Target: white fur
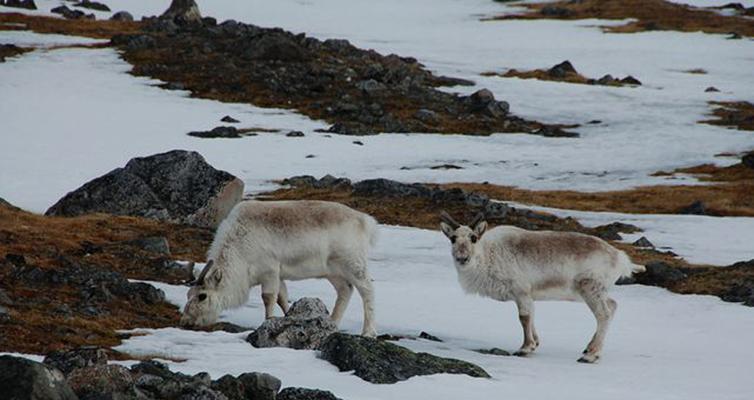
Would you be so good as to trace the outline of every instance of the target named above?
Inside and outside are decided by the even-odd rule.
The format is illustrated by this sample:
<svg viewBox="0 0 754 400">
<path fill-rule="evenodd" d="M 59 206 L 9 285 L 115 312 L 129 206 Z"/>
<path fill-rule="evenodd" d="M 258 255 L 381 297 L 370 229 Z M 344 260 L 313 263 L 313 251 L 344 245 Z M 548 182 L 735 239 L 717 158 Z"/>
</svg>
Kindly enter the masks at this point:
<svg viewBox="0 0 754 400">
<path fill-rule="evenodd" d="M 342 316 L 354 286 L 361 295 L 365 310 L 363 334 L 375 335 L 373 303 L 373 290 L 367 268 L 367 253 L 377 237 L 377 223 L 372 217 L 337 203 L 318 201 L 245 201 L 236 205 L 219 227 L 208 254 L 208 260 L 215 261 L 201 286 L 188 295 L 194 298 L 201 292 L 211 295 L 205 310 L 191 309 L 188 303 L 184 312 L 185 323 L 205 324 L 222 310 L 240 306 L 247 301 L 250 288 L 261 284 L 266 308 L 266 316 L 270 318 L 275 298 L 285 312 L 287 308 L 285 280 L 321 278 L 330 280 L 339 294 L 333 312 L 333 318 L 337 324 Z"/>
</svg>

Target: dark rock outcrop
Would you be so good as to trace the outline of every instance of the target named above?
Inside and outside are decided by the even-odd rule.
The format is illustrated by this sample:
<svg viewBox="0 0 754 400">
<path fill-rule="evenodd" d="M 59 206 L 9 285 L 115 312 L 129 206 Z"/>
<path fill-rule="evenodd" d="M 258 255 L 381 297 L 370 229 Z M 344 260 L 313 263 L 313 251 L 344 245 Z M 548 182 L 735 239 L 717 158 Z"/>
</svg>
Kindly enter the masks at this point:
<svg viewBox="0 0 754 400">
<path fill-rule="evenodd" d="M 106 4 L 99 2 L 87 0 L 82 0 L 81 2 L 74 4 L 74 7 L 78 7 L 83 8 L 99 11 L 103 11 L 107 12 L 111 11 L 109 7 Z"/>
<path fill-rule="evenodd" d="M 682 271 L 663 262 L 653 262 L 646 265 L 646 272 L 635 274 L 634 275 L 635 282 L 640 284 L 647 285 L 665 287 L 680 281 L 686 279 L 687 275 Z"/>
<path fill-rule="evenodd" d="M 89 19 L 93 20 L 96 19 L 95 15 L 91 13 L 87 15 L 84 11 L 76 10 L 71 9 L 64 5 L 62 5 L 51 9 L 52 13 L 58 14 L 62 16 L 67 19 Z"/>
<path fill-rule="evenodd" d="M 679 214 L 702 215 L 707 215 L 706 205 L 702 200 L 698 200 L 678 210 Z"/>
<path fill-rule="evenodd" d="M 66 376 L 77 369 L 96 366 L 103 366 L 107 364 L 108 358 L 104 349 L 93 347 L 82 347 L 82 348 L 70 350 L 61 350 L 50 353 L 45 357 L 43 363 L 51 367 L 57 368 Z"/>
<path fill-rule="evenodd" d="M 230 126 L 219 126 L 207 131 L 193 131 L 188 133 L 187 135 L 195 137 L 206 138 L 242 138 L 241 132 L 239 132 L 237 128 Z"/>
<path fill-rule="evenodd" d="M 255 372 L 242 374 L 237 377 L 226 375 L 211 384 L 212 389 L 223 394 L 230 400 L 244 400 L 248 399 L 263 400 L 275 400 L 278 392 L 281 386 L 281 381 L 277 378 L 268 374 Z"/>
<path fill-rule="evenodd" d="M 289 310 L 285 317 L 268 319 L 247 337 L 247 341 L 256 347 L 286 347 L 296 349 L 317 349 L 328 336 L 337 331 L 335 323 L 331 320 L 326 307 L 320 299 L 312 298 L 302 298 L 291 305 Z"/>
<path fill-rule="evenodd" d="M 1 395 L 3 399 L 22 400 L 78 400 L 78 398 L 66 381 L 60 371 L 40 363 L 26 359 L 10 356 L 0 356 L 0 381 Z"/>
<path fill-rule="evenodd" d="M 369 382 L 376 383 L 394 383 L 408 379 L 414 376 L 443 373 L 458 374 L 464 374 L 474 377 L 490 377 L 483 369 L 473 364 L 464 361 L 439 357 L 426 353 L 416 353 L 403 347 L 384 341 L 376 339 L 339 333 L 334 333 L 322 344 L 320 357 L 338 367 L 340 371 L 354 371 L 355 375 Z"/>
<path fill-rule="evenodd" d="M 36 4 L 35 4 L 34 0 L 6 0 L 3 5 L 7 7 L 27 9 L 32 10 L 36 10 L 37 8 Z"/>
<path fill-rule="evenodd" d="M 566 60 L 552 67 L 548 70 L 548 74 L 553 77 L 558 78 L 563 78 L 570 74 L 576 74 L 578 73 L 572 64 L 567 60 Z"/>
<path fill-rule="evenodd" d="M 214 169 L 198 153 L 178 150 L 130 160 L 124 168 L 119 168 L 91 181 L 80 188 L 67 194 L 47 211 L 45 215 L 58 216 L 74 216 L 97 212 L 146 217 L 171 222 L 210 227 L 217 227 L 233 206 L 240 201 L 243 193 L 243 182 L 226 172 Z"/>
<path fill-rule="evenodd" d="M 135 387 L 133 377 L 128 369 L 119 365 L 96 365 L 74 370 L 68 375 L 67 381 L 73 390 L 81 400 L 118 399 L 146 399 L 145 395 Z"/>
<path fill-rule="evenodd" d="M 161 16 L 161 18 L 172 19 L 178 19 L 183 21 L 198 22 L 202 20 L 201 14 L 195 0 L 172 0 L 172 1 L 169 7 Z"/>
<path fill-rule="evenodd" d="M 655 246 L 645 237 L 643 236 L 638 239 L 631 244 L 634 246 L 639 247 L 650 248 L 654 248 Z"/>
<path fill-rule="evenodd" d="M 230 116 L 226 115 L 221 120 L 221 122 L 230 123 L 236 123 L 240 122 L 240 121 Z"/>
</svg>

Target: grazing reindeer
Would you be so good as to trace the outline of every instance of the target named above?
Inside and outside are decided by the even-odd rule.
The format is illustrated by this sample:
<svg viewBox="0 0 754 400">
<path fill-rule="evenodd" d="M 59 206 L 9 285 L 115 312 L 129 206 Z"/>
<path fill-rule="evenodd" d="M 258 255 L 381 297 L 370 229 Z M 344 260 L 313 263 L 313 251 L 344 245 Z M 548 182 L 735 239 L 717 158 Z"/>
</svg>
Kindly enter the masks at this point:
<svg viewBox="0 0 754 400">
<path fill-rule="evenodd" d="M 375 336 L 373 287 L 367 268 L 367 252 L 377 239 L 377 224 L 372 217 L 337 203 L 318 201 L 245 201 L 236 205 L 220 226 L 209 251 L 207 264 L 189 291 L 188 298 L 181 320 L 181 325 L 207 325 L 215 322 L 222 310 L 241 306 L 246 302 L 251 287 L 261 285 L 266 318 L 272 318 L 275 302 L 287 313 L 287 292 L 284 281 L 320 278 L 328 279 L 336 289 L 337 297 L 331 316 L 336 324 L 342 319 L 355 286 L 362 299 L 364 309 L 363 336 Z"/>
<path fill-rule="evenodd" d="M 487 226 L 482 214 L 478 215 L 469 226 L 459 224 L 446 213 L 441 212 L 441 228 L 452 244 L 452 252 L 460 284 L 464 291 L 502 301 L 514 300 L 517 306 L 524 336 L 523 346 L 514 354 L 525 357 L 539 346 L 539 339 L 533 324 L 534 300 L 560 300 L 585 301 L 597 319 L 597 330 L 578 362 L 593 363 L 599 359 L 608 327 L 618 304 L 608 296 L 608 290 L 619 277 L 646 270 L 641 266 L 633 264 L 626 254 L 598 238 L 580 233 L 545 231 L 534 232 L 510 226 L 499 226 L 485 233 Z"/>
</svg>

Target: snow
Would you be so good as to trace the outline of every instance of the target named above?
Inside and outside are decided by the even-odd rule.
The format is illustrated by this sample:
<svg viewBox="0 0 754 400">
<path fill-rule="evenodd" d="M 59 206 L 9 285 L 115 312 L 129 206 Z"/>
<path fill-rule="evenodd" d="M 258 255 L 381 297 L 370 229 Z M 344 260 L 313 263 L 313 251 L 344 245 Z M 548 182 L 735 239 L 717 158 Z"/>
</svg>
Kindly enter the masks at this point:
<svg viewBox="0 0 754 400">
<path fill-rule="evenodd" d="M 746 344 L 754 325 L 754 312 L 737 304 L 725 303 L 714 297 L 677 295 L 658 288 L 639 286 L 623 286 L 612 289 L 619 308 L 609 333 L 603 358 L 598 365 L 585 365 L 574 362 L 595 329 L 593 318 L 585 304 L 564 302 L 537 302 L 535 319 L 543 344 L 530 358 L 488 356 L 470 350 L 497 347 L 512 351 L 520 345 L 521 333 L 514 305 L 466 295 L 461 292 L 451 260 L 447 239 L 439 232 L 382 225 L 381 240 L 370 258 L 370 266 L 374 280 L 379 333 L 418 335 L 423 330 L 442 338 L 443 344 L 422 340 L 403 340 L 398 343 L 411 349 L 470 361 L 483 367 L 493 378 L 486 379 L 449 375 L 418 377 L 393 385 L 370 384 L 317 358 L 317 352 L 285 349 L 256 349 L 244 341 L 246 334 L 193 332 L 173 328 L 141 331 L 149 334 L 130 338 L 116 349 L 135 355 L 161 356 L 167 359 L 185 359 L 185 362 L 169 362 L 171 369 L 191 374 L 207 370 L 215 379 L 223 375 L 254 371 L 268 372 L 280 378 L 285 386 L 304 386 L 330 390 L 343 399 L 415 398 L 420 399 L 495 398 L 501 397 L 543 399 L 559 394 L 565 398 L 603 399 L 642 398 L 684 399 L 748 399 L 754 390 L 754 383 L 747 368 L 754 354 L 754 347 Z M 244 308 L 225 314 L 221 319 L 244 326 L 257 327 L 265 317 L 257 287 Z M 334 290 L 324 281 L 289 282 L 289 291 L 293 299 L 309 296 L 321 297 L 330 307 L 334 301 Z M 361 299 L 355 294 L 340 327 L 351 334 L 361 332 Z M 186 288 L 156 283 L 176 305 L 183 306 Z"/>
</svg>

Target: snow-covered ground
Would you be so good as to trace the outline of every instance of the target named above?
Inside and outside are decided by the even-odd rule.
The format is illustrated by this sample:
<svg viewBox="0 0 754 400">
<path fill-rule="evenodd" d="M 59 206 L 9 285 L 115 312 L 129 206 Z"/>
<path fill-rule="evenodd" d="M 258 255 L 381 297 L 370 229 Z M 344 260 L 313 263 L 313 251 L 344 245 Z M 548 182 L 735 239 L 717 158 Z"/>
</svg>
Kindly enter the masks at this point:
<svg viewBox="0 0 754 400">
<path fill-rule="evenodd" d="M 480 22 L 478 18 L 500 12 L 505 6 L 488 0 L 344 1 L 303 2 L 282 0 L 274 2 L 217 0 L 199 3 L 204 14 L 285 28 L 320 37 L 346 37 L 359 46 L 414 56 L 439 73 L 473 79 L 510 102 L 514 113 L 544 121 L 584 123 L 597 118 L 604 123 L 579 127 L 582 139 L 551 139 L 520 135 L 497 135 L 487 138 L 427 135 L 385 135 L 363 138 L 364 147 L 352 145 L 353 138 L 312 134 L 312 130 L 326 125 L 289 112 L 186 98 L 185 92 L 170 92 L 151 87 L 156 82 L 127 75 L 128 66 L 110 49 L 68 49 L 31 53 L 0 65 L 0 120 L 2 124 L 0 158 L 0 195 L 25 208 L 42 212 L 61 196 L 92 178 L 124 164 L 129 158 L 177 148 L 198 150 L 214 165 L 241 176 L 250 192 L 269 188 L 269 180 L 305 173 L 315 175 L 332 174 L 354 178 L 385 177 L 408 181 L 486 181 L 532 188 L 565 188 L 583 190 L 606 190 L 646 184 L 678 182 L 647 176 L 655 171 L 708 162 L 728 163 L 732 160 L 715 158 L 715 154 L 754 148 L 753 134 L 695 123 L 710 111 L 705 101 L 725 99 L 750 100 L 754 89 L 754 58 L 749 56 L 754 45 L 750 40 L 726 41 L 722 35 L 656 32 L 629 35 L 605 34 L 594 26 L 606 21 L 534 21 Z M 587 76 L 632 74 L 646 84 L 638 88 L 614 88 L 478 76 L 482 71 L 549 66 L 568 58 Z M 185 132 L 213 127 L 224 114 L 232 114 L 248 126 L 302 130 L 309 135 L 303 139 L 291 139 L 275 134 L 230 141 L 188 138 Z M 160 13 L 169 2 L 111 0 L 113 10 L 128 9 L 137 16 Z M 28 43 L 28 35 L 0 31 L 0 43 Z M 461 170 L 430 170 L 429 166 L 450 162 L 466 168 Z M 679 72 L 691 68 L 705 68 L 709 74 L 697 75 Z M 59 2 L 38 1 L 43 12 Z M 723 90 L 719 94 L 704 93 L 710 84 Z M 476 88 L 460 88 L 466 93 Z"/>
<path fill-rule="evenodd" d="M 188 360 L 180 363 L 169 362 L 172 369 L 191 374 L 207 370 L 215 379 L 226 373 L 237 374 L 250 371 L 265 371 L 281 378 L 284 386 L 302 386 L 326 389 L 345 399 L 424 399 L 505 398 L 548 399 L 557 395 L 563 398 L 598 399 L 648 398 L 659 399 L 749 399 L 754 391 L 754 384 L 748 367 L 754 354 L 750 339 L 754 324 L 754 315 L 749 308 L 723 302 L 712 296 L 677 296 L 662 289 L 642 286 L 618 287 L 612 291 L 620 307 L 609 332 L 603 360 L 597 365 L 585 365 L 574 362 L 595 329 L 593 317 L 584 303 L 538 302 L 535 320 L 543 343 L 531 358 L 489 356 L 476 353 L 473 349 L 497 347 L 512 351 L 519 347 L 522 335 L 514 305 L 465 295 L 458 286 L 447 239 L 440 232 L 383 226 L 379 243 L 369 261 L 375 283 L 379 333 L 418 335 L 423 330 L 442 338 L 444 343 L 404 340 L 398 343 L 412 349 L 474 362 L 490 373 L 493 379 L 477 379 L 464 376 L 442 375 L 418 377 L 393 385 L 370 384 L 317 358 L 315 352 L 284 349 L 256 349 L 244 341 L 246 334 L 192 332 L 176 329 L 146 330 L 147 336 L 133 336 L 117 349 L 131 354 Z M 245 307 L 225 314 L 221 319 L 255 328 L 263 321 L 263 308 L 257 287 Z M 334 301 L 334 290 L 324 281 L 304 281 L 288 284 L 292 299 L 308 296 L 320 297 L 331 307 Z M 355 294 L 340 328 L 352 333 L 361 332 L 361 299 Z M 186 288 L 161 284 L 154 284 L 166 291 L 169 301 L 181 306 L 185 303 Z"/>
</svg>

